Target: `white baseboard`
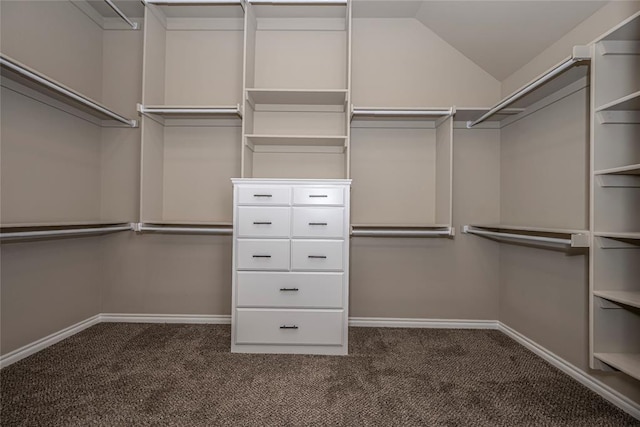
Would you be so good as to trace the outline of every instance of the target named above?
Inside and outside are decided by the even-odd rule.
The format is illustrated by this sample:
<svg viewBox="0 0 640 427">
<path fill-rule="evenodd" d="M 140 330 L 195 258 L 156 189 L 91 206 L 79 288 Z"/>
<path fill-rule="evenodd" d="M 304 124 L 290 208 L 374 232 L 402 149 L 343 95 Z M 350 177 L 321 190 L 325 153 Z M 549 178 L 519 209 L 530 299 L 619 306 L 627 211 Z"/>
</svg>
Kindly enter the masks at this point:
<svg viewBox="0 0 640 427">
<path fill-rule="evenodd" d="M 510 337 L 574 379 L 601 396 L 632 416 L 640 419 L 640 406 L 628 398 L 535 342 L 499 321 L 491 320 L 426 319 L 395 318 L 353 317 L 349 321 L 349 325 L 355 327 L 416 328 L 461 329 L 487 329 L 498 330 Z M 104 313 L 92 317 L 13 351 L 0 358 L 0 369 L 8 366 L 81 331 L 101 322 L 110 323 L 160 323 L 193 324 L 231 324 L 231 315 L 180 315 Z"/>
<path fill-rule="evenodd" d="M 639 405 L 605 384 L 592 377 L 582 370 L 525 336 L 501 322 L 498 322 L 498 330 L 499 330 L 536 354 L 549 363 L 613 404 L 634 417 L 640 419 L 640 405 Z"/>
<path fill-rule="evenodd" d="M 110 323 L 165 323 L 188 324 L 231 324 L 231 315 L 187 315 L 167 314 L 138 314 L 116 313 L 102 313 L 100 317 L 101 322 Z"/>
<path fill-rule="evenodd" d="M 88 328 L 96 324 L 100 323 L 100 315 L 96 315 L 68 327 L 8 353 L 0 357 L 0 369 L 10 365 L 16 362 L 40 351 L 59 342 Z"/>
<path fill-rule="evenodd" d="M 426 328 L 449 329 L 498 329 L 498 322 L 491 320 L 469 320 L 447 319 L 429 319 L 407 318 L 389 318 L 367 317 L 351 317 L 349 320 L 349 326 L 358 327 L 372 327 L 395 328 Z"/>
</svg>

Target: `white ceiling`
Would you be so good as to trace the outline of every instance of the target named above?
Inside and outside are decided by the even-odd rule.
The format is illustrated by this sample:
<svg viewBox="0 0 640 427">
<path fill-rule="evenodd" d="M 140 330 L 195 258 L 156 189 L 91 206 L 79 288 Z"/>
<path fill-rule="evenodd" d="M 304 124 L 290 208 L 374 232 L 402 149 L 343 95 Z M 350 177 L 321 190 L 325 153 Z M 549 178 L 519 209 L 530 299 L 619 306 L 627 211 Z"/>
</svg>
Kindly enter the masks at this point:
<svg viewBox="0 0 640 427">
<path fill-rule="evenodd" d="M 499 1 L 473 0 L 434 0 L 412 1 L 384 0 L 354 0 L 354 17 L 414 17 L 431 30 L 498 80 L 502 81 L 602 7 L 608 1 L 584 0 L 503 0 Z"/>
</svg>

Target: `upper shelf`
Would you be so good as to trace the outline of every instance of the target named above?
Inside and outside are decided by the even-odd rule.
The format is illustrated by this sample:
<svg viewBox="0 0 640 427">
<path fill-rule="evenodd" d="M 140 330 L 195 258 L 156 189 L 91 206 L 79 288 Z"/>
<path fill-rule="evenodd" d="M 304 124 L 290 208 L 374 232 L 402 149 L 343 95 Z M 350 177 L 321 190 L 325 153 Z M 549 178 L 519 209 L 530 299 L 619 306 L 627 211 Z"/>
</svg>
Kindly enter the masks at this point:
<svg viewBox="0 0 640 427">
<path fill-rule="evenodd" d="M 242 117 L 241 109 L 239 105 L 231 106 L 179 106 L 157 105 L 146 105 L 138 104 L 138 113 L 145 115 L 151 115 L 158 116 L 164 119 L 199 119 L 222 118 L 235 118 Z"/>
<path fill-rule="evenodd" d="M 620 167 L 614 168 L 595 171 L 594 174 L 597 175 L 640 175 L 640 164 L 631 165 Z"/>
<path fill-rule="evenodd" d="M 640 40 L 640 12 L 633 15 L 605 34 L 600 40 L 610 41 L 611 40 L 619 40 L 636 41 Z"/>
<path fill-rule="evenodd" d="M 452 116 L 455 112 L 455 108 L 394 108 L 372 107 L 358 107 L 352 106 L 351 111 L 351 119 L 368 120 L 374 120 L 378 119 L 387 120 L 436 120 L 443 117 Z"/>
<path fill-rule="evenodd" d="M 347 94 L 347 89 L 329 90 L 331 89 L 324 90 L 320 89 L 316 90 L 294 89 L 265 89 L 249 88 L 247 92 L 248 101 L 254 105 L 260 104 L 297 105 L 345 105 Z"/>
<path fill-rule="evenodd" d="M 244 17 L 244 3 L 240 0 L 143 0 L 144 5 L 152 5 L 162 12 L 167 19 L 196 18 L 202 19 L 211 18 L 233 18 L 240 19 Z"/>
<path fill-rule="evenodd" d="M 548 96 L 586 76 L 588 72 L 587 67 L 574 67 L 591 59 L 589 46 L 575 46 L 571 56 L 550 69 L 529 83 L 508 96 L 498 103 L 488 111 L 472 121 L 468 121 L 467 127 L 471 128 L 485 121 L 492 116 L 510 106 L 514 108 L 525 108 L 532 105 Z"/>
<path fill-rule="evenodd" d="M 350 235 L 356 237 L 453 237 L 455 234 L 455 229 L 447 224 L 418 225 L 404 224 L 400 225 L 378 224 L 352 224 Z"/>
<path fill-rule="evenodd" d="M 137 127 L 139 123 L 135 120 L 126 118 L 103 105 L 80 93 L 0 53 L 1 76 L 5 78 L 14 81 L 47 97 L 88 114 L 98 119 L 111 122 L 114 121 L 129 127 Z"/>
<path fill-rule="evenodd" d="M 347 0 L 248 0 L 252 6 L 257 18 L 340 18 L 344 19 L 346 15 Z"/>
<path fill-rule="evenodd" d="M 547 244 L 575 248 L 589 247 L 589 231 L 585 230 L 567 229 L 521 226 L 494 224 L 487 224 L 483 225 L 464 225 L 461 231 L 466 234 L 474 234 L 500 240 Z"/>
<path fill-rule="evenodd" d="M 596 112 L 611 111 L 640 111 L 640 91 L 639 91 L 623 97 L 601 106 L 596 109 Z"/>
<path fill-rule="evenodd" d="M 76 1 L 72 3 L 80 9 L 91 19 L 102 28 L 112 30 L 126 29 L 139 30 L 141 25 L 132 19 L 133 16 L 141 18 L 144 14 L 144 8 L 140 2 L 119 1 L 117 5 L 114 0 L 87 0 L 85 1 Z"/>
</svg>

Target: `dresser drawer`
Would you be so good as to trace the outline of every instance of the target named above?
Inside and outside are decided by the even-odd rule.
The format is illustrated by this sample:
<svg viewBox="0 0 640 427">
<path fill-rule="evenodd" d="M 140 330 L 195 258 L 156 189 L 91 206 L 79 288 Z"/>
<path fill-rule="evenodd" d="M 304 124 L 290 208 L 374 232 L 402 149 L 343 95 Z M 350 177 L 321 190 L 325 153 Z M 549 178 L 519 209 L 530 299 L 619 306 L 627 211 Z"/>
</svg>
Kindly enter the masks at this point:
<svg viewBox="0 0 640 427">
<path fill-rule="evenodd" d="M 237 239 L 237 268 L 240 270 L 289 270 L 290 262 L 290 241 L 287 239 L 260 239 L 256 240 L 250 239 Z"/>
<path fill-rule="evenodd" d="M 237 344 L 284 344 L 307 345 L 341 345 L 343 341 L 343 334 L 344 322 L 342 310 L 272 310 L 236 309 L 236 333 L 235 338 Z"/>
<path fill-rule="evenodd" d="M 292 240 L 291 245 L 291 264 L 292 270 L 303 271 L 343 271 L 343 261 L 344 241 L 312 240 Z"/>
<path fill-rule="evenodd" d="M 331 187 L 294 187 L 293 192 L 293 201 L 294 205 L 344 205 L 344 192 L 343 188 Z"/>
<path fill-rule="evenodd" d="M 295 207 L 293 210 L 293 219 L 292 236 L 295 238 L 343 238 L 344 234 L 344 208 L 338 207 Z"/>
<path fill-rule="evenodd" d="M 269 307 L 278 308 L 283 307 L 296 308 L 343 308 L 343 273 L 304 273 L 238 272 L 237 277 L 236 302 L 238 307 Z"/>
<path fill-rule="evenodd" d="M 238 198 L 237 203 L 240 205 L 290 205 L 291 201 L 291 187 L 259 186 L 243 186 L 238 188 Z"/>
<path fill-rule="evenodd" d="M 273 237 L 288 238 L 290 233 L 290 215 L 291 209 L 288 207 L 258 207 L 242 206 L 238 208 L 237 222 L 238 220 L 238 237 Z"/>
</svg>

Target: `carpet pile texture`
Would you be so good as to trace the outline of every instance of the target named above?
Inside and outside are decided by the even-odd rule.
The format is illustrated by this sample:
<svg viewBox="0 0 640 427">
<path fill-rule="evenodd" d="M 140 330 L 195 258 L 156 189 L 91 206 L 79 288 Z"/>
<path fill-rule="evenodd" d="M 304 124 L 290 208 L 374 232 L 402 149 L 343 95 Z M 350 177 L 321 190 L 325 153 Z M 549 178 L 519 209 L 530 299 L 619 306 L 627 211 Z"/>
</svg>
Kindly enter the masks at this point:
<svg viewBox="0 0 640 427">
<path fill-rule="evenodd" d="M 0 371 L 0 425 L 5 426 L 434 426 L 640 426 L 640 422 L 632 418 L 498 331 L 466 330 L 349 328 L 349 356 L 254 355 L 230 353 L 230 327 L 226 325 L 116 324 L 99 324 Z"/>
</svg>

